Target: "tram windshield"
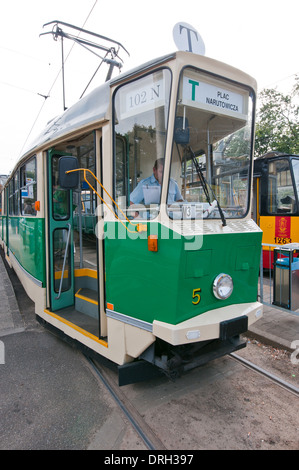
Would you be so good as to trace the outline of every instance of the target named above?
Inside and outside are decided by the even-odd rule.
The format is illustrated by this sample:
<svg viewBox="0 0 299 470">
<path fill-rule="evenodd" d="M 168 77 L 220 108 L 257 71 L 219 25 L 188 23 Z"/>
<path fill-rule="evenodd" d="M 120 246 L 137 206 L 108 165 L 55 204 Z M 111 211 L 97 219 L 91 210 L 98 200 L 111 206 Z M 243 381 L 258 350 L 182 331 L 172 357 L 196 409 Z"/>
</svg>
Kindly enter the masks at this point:
<svg viewBox="0 0 299 470">
<path fill-rule="evenodd" d="M 170 95 L 171 73 L 168 69 L 163 69 L 119 87 L 114 96 L 114 179 L 114 196 L 119 208 L 128 216 L 142 218 L 154 218 L 159 212 L 163 184 L 168 184 L 166 207 L 170 218 L 233 218 L 244 217 L 248 211 L 252 146 L 252 124 L 253 96 L 249 89 L 188 67 L 184 69 L 180 79 L 178 97 L 176 105 L 175 126 L 170 169 L 170 177 L 164 173 L 164 162 Z"/>
<path fill-rule="evenodd" d="M 162 174 L 159 182 L 154 175 L 154 167 L 157 160 L 164 158 L 169 107 L 171 74 L 167 68 L 148 75 L 125 85 L 117 90 L 114 101 L 115 159 L 115 171 L 114 194 L 119 208 L 132 217 L 151 218 L 156 217 L 160 202 Z M 133 204 L 134 208 L 130 209 Z"/>
<path fill-rule="evenodd" d="M 294 176 L 295 188 L 297 199 L 298 202 L 299 200 L 299 159 L 294 159 L 293 157 L 292 161 L 292 165 Z M 297 206 L 297 213 L 299 208 Z"/>
<path fill-rule="evenodd" d="M 297 205 L 299 185 L 299 159 L 280 158 L 271 161 L 269 160 L 268 166 L 267 211 L 268 214 L 293 214 L 298 213 L 298 209 Z M 292 171 L 293 169 L 294 183 L 292 177 Z"/>
<path fill-rule="evenodd" d="M 171 218 L 185 218 L 183 214 L 188 214 L 192 218 L 219 218 L 222 211 L 226 218 L 233 218 L 244 217 L 248 210 L 252 145 L 252 112 L 253 108 L 252 95 L 248 89 L 237 86 L 227 81 L 215 78 L 191 68 L 185 68 L 181 78 L 177 106 L 169 188 L 170 193 L 173 186 L 173 181 L 177 182 L 181 193 L 183 202 L 172 204 L 167 209 Z"/>
</svg>

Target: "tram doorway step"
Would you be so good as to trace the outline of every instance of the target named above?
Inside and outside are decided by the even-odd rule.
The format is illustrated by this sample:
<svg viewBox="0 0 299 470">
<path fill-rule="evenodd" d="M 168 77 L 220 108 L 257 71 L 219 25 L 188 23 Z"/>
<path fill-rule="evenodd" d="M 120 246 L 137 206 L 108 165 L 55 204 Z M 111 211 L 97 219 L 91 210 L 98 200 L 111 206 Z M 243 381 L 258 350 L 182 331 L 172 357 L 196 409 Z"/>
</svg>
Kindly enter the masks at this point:
<svg viewBox="0 0 299 470">
<path fill-rule="evenodd" d="M 94 290 L 87 288 L 80 288 L 75 295 L 75 309 L 80 312 L 93 318 L 98 319 L 98 293 Z"/>
</svg>

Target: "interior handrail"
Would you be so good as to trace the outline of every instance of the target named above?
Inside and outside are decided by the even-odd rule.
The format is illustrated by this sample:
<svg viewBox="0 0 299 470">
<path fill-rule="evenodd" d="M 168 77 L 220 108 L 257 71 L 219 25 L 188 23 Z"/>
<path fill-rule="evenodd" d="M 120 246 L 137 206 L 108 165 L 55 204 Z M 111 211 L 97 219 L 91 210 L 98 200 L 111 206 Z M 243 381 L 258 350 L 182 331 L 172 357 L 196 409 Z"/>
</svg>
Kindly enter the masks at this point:
<svg viewBox="0 0 299 470">
<path fill-rule="evenodd" d="M 68 251 L 69 244 L 71 232 L 71 225 L 72 224 L 68 223 L 68 234 L 66 244 L 64 257 L 62 271 L 60 282 L 60 284 L 58 294 L 55 298 L 57 300 L 60 298 L 62 289 L 62 285 L 64 276 L 66 260 L 67 255 Z"/>
<path fill-rule="evenodd" d="M 83 171 L 84 173 L 84 180 L 92 190 L 96 193 L 99 198 L 108 208 L 119 222 L 125 227 L 128 232 L 132 233 L 136 233 L 136 231 L 130 230 L 123 222 L 118 216 L 100 195 L 87 179 L 86 176 L 86 172 L 90 173 L 105 192 L 130 225 L 136 227 L 138 233 L 139 232 L 145 231 L 147 230 L 147 226 L 146 224 L 136 223 L 132 223 L 124 213 L 106 189 L 91 170 L 84 168 L 76 168 L 78 169 L 74 169 L 66 171 L 66 174 L 73 172 L 79 171 Z"/>
</svg>

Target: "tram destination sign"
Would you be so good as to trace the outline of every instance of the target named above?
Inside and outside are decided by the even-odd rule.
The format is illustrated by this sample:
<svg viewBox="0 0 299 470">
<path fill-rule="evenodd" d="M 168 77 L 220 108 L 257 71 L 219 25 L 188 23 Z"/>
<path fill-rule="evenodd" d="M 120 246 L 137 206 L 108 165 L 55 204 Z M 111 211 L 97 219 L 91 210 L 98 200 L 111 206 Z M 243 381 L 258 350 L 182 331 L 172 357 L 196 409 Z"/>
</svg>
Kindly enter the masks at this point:
<svg viewBox="0 0 299 470">
<path fill-rule="evenodd" d="M 137 82 L 127 89 L 125 91 L 122 95 L 121 108 L 121 118 L 124 119 L 137 114 L 154 109 L 165 104 L 165 94 L 164 79 L 153 81 L 151 76 L 146 79 L 142 79 L 141 83 Z"/>
<path fill-rule="evenodd" d="M 247 118 L 247 110 L 248 94 L 247 92 L 239 93 L 230 89 L 226 89 L 220 86 L 202 81 L 197 80 L 188 76 L 184 76 L 182 98 L 183 104 L 211 111 L 216 114 L 222 114 L 231 116 L 246 120 Z"/>
</svg>

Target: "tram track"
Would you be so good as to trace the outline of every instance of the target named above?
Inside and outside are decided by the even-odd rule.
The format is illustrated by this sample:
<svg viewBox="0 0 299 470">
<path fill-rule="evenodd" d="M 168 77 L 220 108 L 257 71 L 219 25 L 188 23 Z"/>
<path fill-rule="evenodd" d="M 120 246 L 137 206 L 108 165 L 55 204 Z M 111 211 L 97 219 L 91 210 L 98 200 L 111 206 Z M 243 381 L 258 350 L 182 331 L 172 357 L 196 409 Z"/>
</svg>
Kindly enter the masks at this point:
<svg viewBox="0 0 299 470">
<path fill-rule="evenodd" d="M 128 398 L 118 385 L 112 370 L 108 369 L 100 364 L 95 360 L 83 354 L 92 372 L 104 386 L 117 405 L 123 415 L 125 422 L 129 422 L 132 427 L 144 445 L 147 450 L 155 451 L 168 449 L 147 423 L 144 418 Z M 299 396 L 299 390 L 298 388 L 270 372 L 234 353 L 230 353 L 228 357 L 248 369 L 263 377 L 265 377 L 274 383 L 297 397 Z M 192 417 L 189 418 L 192 422 Z"/>
<path fill-rule="evenodd" d="M 299 397 L 299 389 L 293 385 L 277 376 L 246 359 L 240 356 L 235 353 L 232 353 L 228 356 L 240 363 L 245 367 L 256 372 L 261 375 L 268 378 L 270 380 L 283 388 Z"/>
<path fill-rule="evenodd" d="M 140 414 L 113 380 L 110 376 L 108 372 L 92 359 L 84 354 L 84 356 L 96 375 L 101 381 L 113 398 L 125 416 L 133 427 L 135 431 L 139 436 L 148 450 L 166 450 L 166 448 L 162 442 L 148 425 Z"/>
</svg>

